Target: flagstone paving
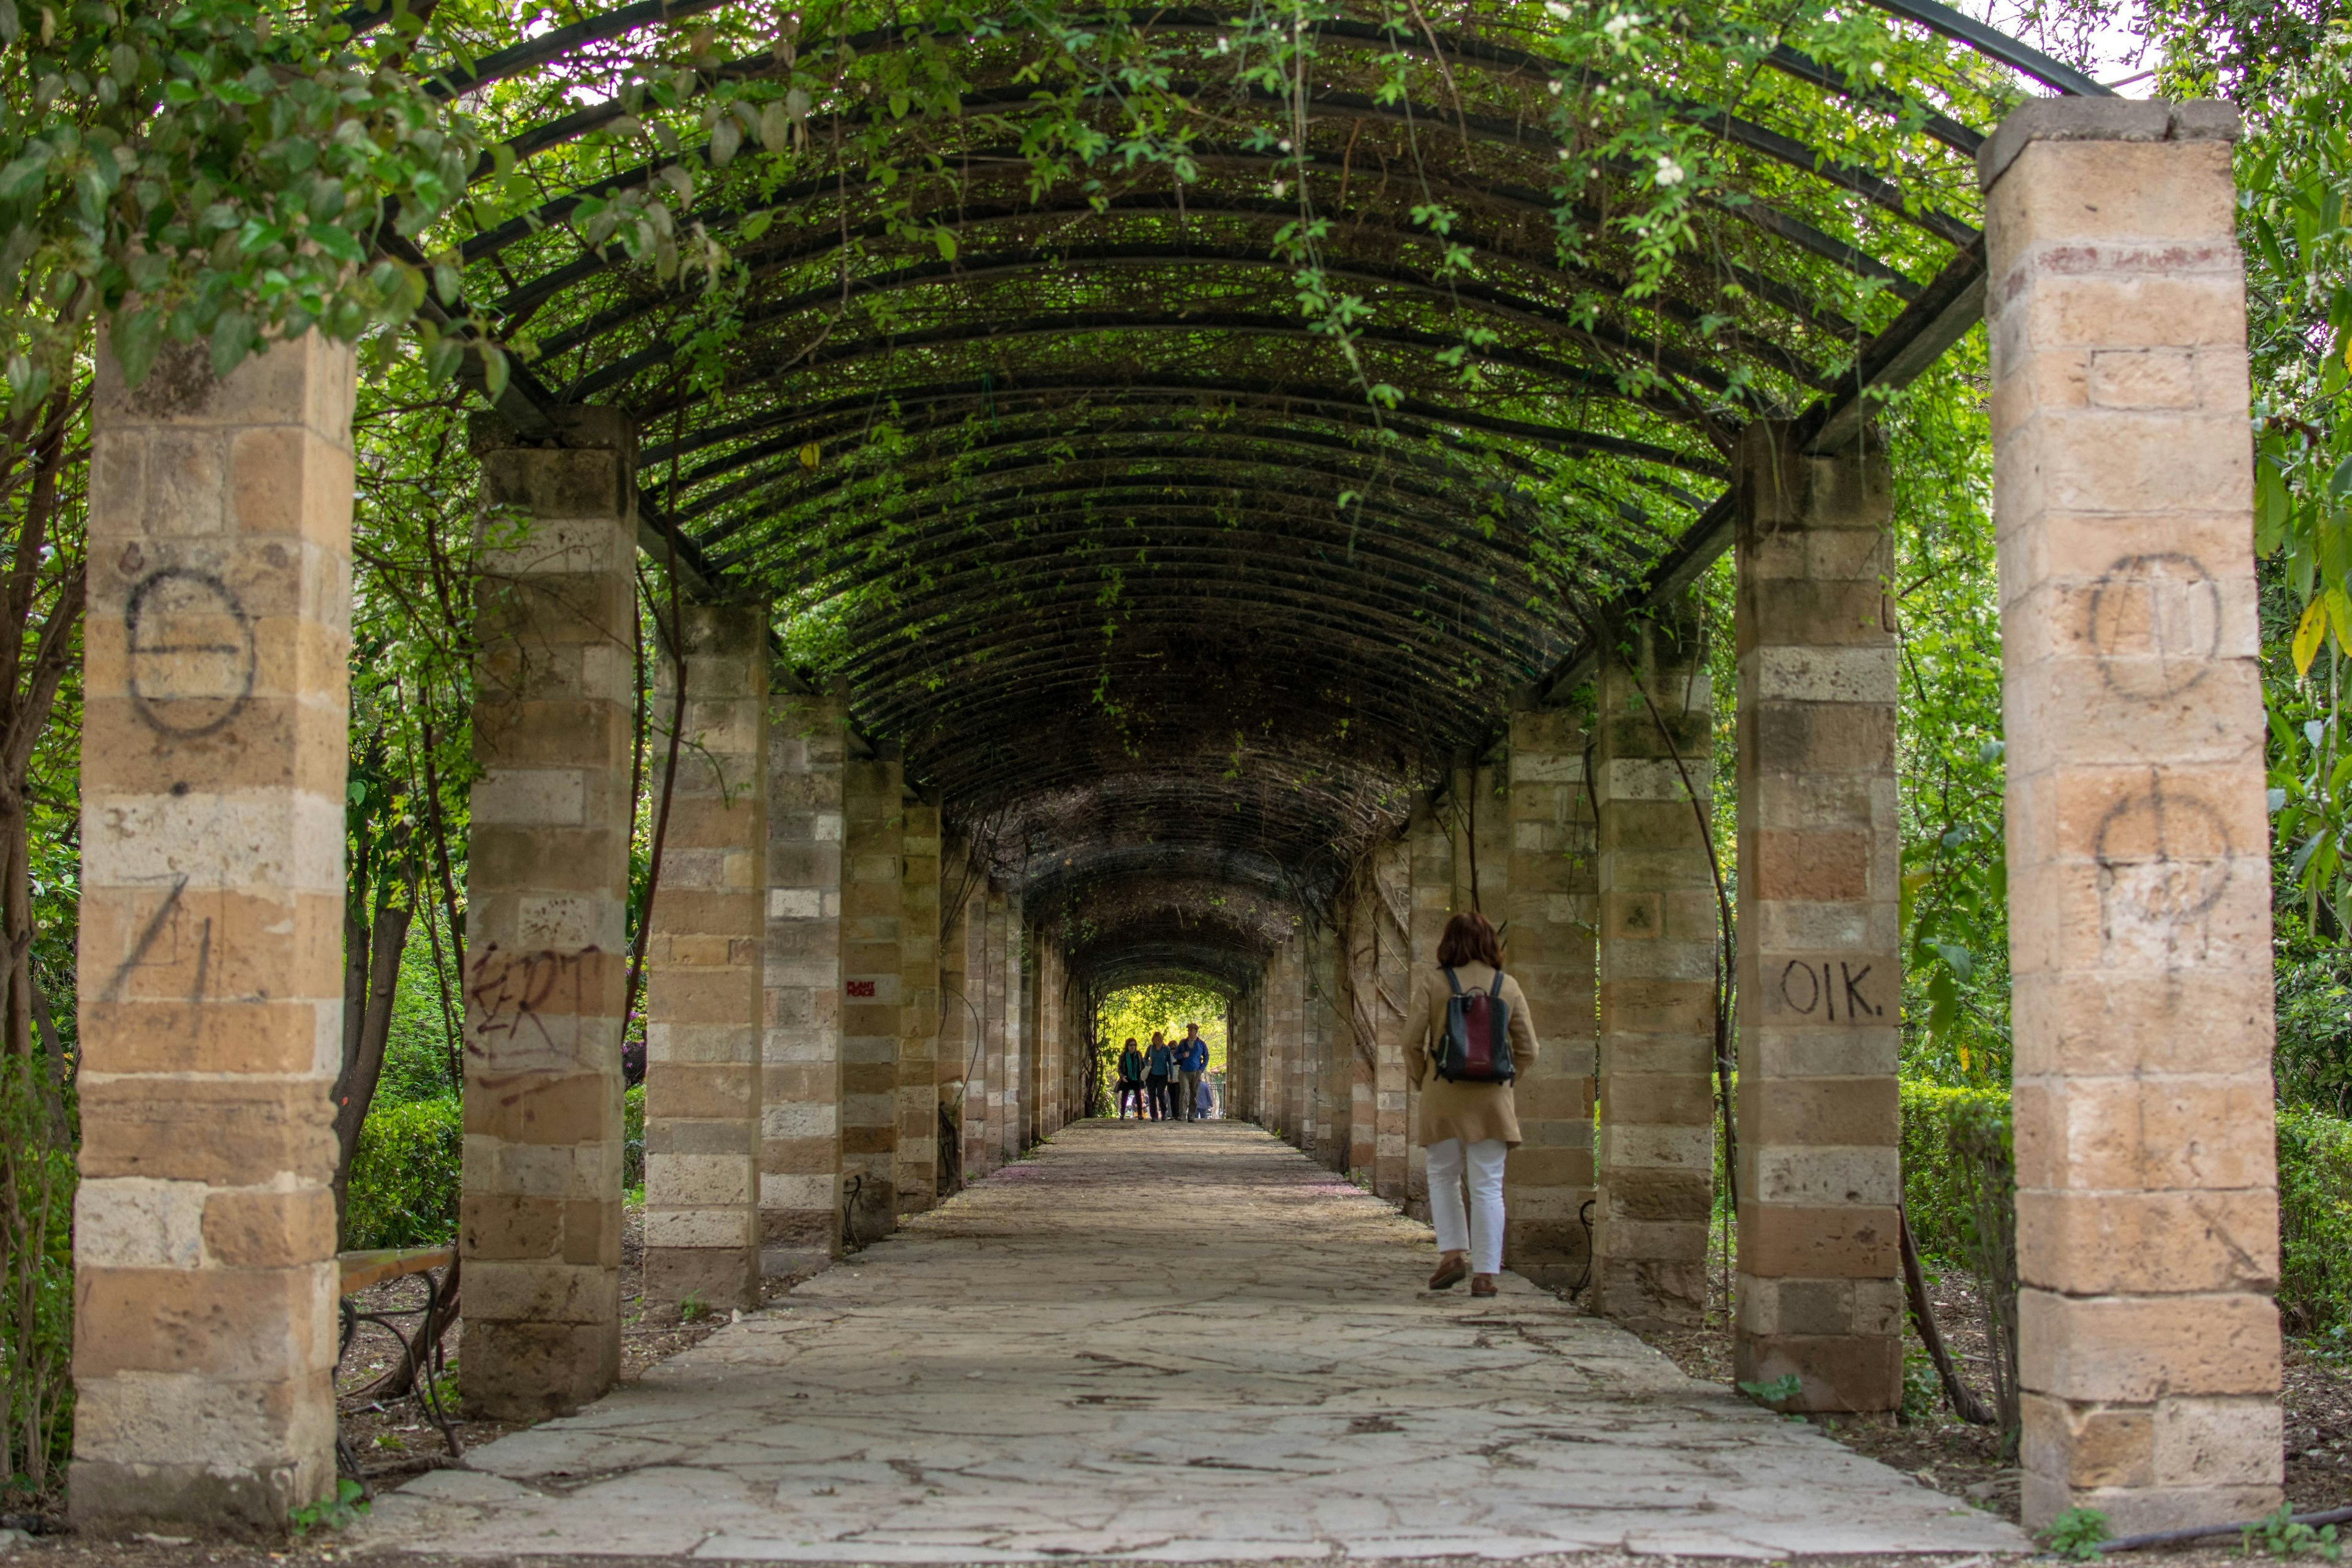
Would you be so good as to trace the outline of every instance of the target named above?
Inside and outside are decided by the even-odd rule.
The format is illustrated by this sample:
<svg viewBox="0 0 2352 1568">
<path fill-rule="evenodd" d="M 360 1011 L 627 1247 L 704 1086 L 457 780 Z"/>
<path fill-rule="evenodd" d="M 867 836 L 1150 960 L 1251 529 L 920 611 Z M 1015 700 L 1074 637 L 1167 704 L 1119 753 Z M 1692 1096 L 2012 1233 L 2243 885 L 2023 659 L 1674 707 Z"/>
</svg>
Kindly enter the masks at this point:
<svg viewBox="0 0 2352 1568">
<path fill-rule="evenodd" d="M 1529 1556 L 1590 1549 L 1777 1558 L 1797 1553 L 2012 1552 L 2029 1550 L 2020 1531 L 1720 1388 L 1695 1382 L 1631 1335 L 1508 1275 L 1494 1301 L 1420 1289 L 1434 1256 L 1428 1232 L 1253 1126 L 1076 1123 L 1025 1159 L 580 1413 L 502 1438 L 380 1500 L 365 1533 L 379 1547 L 462 1555 L 568 1553 L 871 1563 L 976 1563 L 1080 1556 L 1193 1562 L 1314 1557 Z"/>
</svg>

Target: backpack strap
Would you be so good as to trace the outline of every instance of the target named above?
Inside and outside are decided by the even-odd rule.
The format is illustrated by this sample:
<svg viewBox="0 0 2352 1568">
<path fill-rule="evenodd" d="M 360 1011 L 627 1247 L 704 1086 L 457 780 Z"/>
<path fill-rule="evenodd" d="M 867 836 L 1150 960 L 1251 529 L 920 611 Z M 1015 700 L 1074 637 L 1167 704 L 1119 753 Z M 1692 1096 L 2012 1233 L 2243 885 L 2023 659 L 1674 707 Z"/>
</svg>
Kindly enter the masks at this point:
<svg viewBox="0 0 2352 1568">
<path fill-rule="evenodd" d="M 1448 980 L 1453 994 L 1458 996 L 1464 994 L 1454 969 L 1451 967 L 1444 967 L 1443 972 Z"/>
</svg>

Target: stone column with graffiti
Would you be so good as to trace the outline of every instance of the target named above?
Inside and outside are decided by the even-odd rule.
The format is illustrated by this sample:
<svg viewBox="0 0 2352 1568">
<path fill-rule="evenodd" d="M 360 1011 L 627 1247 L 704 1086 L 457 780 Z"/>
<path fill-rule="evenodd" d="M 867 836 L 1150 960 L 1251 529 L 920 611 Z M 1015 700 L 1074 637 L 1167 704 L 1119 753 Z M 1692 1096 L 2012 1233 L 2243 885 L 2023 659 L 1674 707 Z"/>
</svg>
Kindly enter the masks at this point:
<svg viewBox="0 0 2352 1568">
<path fill-rule="evenodd" d="M 862 1247 L 887 1234 L 897 1224 L 898 1062 L 904 959 L 900 940 L 903 890 L 901 848 L 903 830 L 901 763 L 890 756 L 846 762 L 843 778 L 845 847 L 841 905 L 842 1023 L 840 1072 L 840 1139 L 845 1222 L 849 1240 Z"/>
<path fill-rule="evenodd" d="M 614 410 L 562 410 L 562 446 L 525 446 L 493 416 L 475 420 L 484 502 L 477 610 L 475 755 L 483 772 L 473 787 L 467 884 L 464 1192 L 461 1223 L 466 1334 L 458 1382 L 468 1406 L 505 1419 L 530 1418 L 577 1410 L 618 1378 L 622 1144 L 622 1036 L 627 957 L 625 912 L 630 849 L 636 531 L 633 430 Z"/>
<path fill-rule="evenodd" d="M 1898 1059 L 1901 995 L 1895 742 L 1897 658 L 1892 609 L 1892 487 L 1885 451 L 1861 444 L 1828 454 L 1803 451 L 1791 426 L 1760 421 L 1747 430 L 1737 460 L 1739 1082 L 1738 1123 L 1738 1258 L 1735 1369 L 1741 1381 L 1800 1383 L 1785 1408 L 1888 1411 L 1901 1403 L 1904 1309 L 1899 1246 Z"/>
<path fill-rule="evenodd" d="M 75 1445 L 68 1490 L 75 1525 L 91 1531 L 198 1527 L 268 1533 L 334 1487 L 335 1142 L 330 1098 L 341 1035 L 353 369 L 351 353 L 312 337 L 278 347 L 216 382 L 202 350 L 165 352 L 139 388 L 126 387 L 103 344 L 98 353 L 89 503 L 79 963 L 81 1143 L 75 1227 Z"/>
<path fill-rule="evenodd" d="M 2100 1510 L 2122 1533 L 2252 1519 L 2281 1502 L 2280 1335 L 2273 1299 L 2279 1262 L 2273 1119 L 2273 953 L 2244 304 L 2231 158 L 2237 115 L 2222 104 L 2064 100 L 2030 102 L 2006 121 L 1979 157 L 1989 204 L 1991 415 L 2003 634 L 2024 1519 L 2032 1527 L 2074 1506 Z"/>
</svg>

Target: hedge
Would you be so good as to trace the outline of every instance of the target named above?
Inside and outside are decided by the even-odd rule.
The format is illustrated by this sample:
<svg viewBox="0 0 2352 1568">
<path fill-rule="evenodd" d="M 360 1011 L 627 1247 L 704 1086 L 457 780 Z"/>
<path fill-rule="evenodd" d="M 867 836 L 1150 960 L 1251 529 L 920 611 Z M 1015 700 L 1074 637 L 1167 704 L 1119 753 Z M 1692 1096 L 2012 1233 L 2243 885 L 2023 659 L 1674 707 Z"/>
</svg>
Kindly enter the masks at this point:
<svg viewBox="0 0 2352 1568">
<path fill-rule="evenodd" d="M 2282 1106 L 2277 1114 L 2277 1153 L 2283 1262 L 2277 1299 L 2284 1325 L 2295 1334 L 2352 1338 L 2352 1121 L 2302 1107 Z M 2007 1111 L 2006 1090 L 1967 1089 L 1906 1081 L 1901 1085 L 1904 1197 L 1921 1252 L 1957 1263 L 1969 1258 L 1966 1180 L 1949 1142 L 1952 1127 L 1976 1105 Z"/>
<path fill-rule="evenodd" d="M 1901 1083 L 1901 1157 L 1905 1202 L 1915 1237 L 1923 1255 L 1958 1261 L 1969 1258 L 1969 1205 L 1968 1183 L 1949 1143 L 1953 1126 L 1967 1109 L 1980 1106 L 2005 1115 L 2010 1099 L 2006 1090 L 1954 1087 L 1906 1080 Z"/>
<path fill-rule="evenodd" d="M 373 1105 L 362 1126 L 352 1163 L 343 1246 L 350 1250 L 447 1243 L 457 1236 L 461 1181 L 463 1131 L 461 1104 L 453 1097 Z"/>
<path fill-rule="evenodd" d="M 2287 1328 L 2296 1333 L 2343 1338 L 2352 1333 L 2352 1121 L 2315 1110 L 2284 1105 L 2279 1110 L 2277 1140 L 2282 1229 L 2282 1265 L 2278 1300 Z"/>
</svg>

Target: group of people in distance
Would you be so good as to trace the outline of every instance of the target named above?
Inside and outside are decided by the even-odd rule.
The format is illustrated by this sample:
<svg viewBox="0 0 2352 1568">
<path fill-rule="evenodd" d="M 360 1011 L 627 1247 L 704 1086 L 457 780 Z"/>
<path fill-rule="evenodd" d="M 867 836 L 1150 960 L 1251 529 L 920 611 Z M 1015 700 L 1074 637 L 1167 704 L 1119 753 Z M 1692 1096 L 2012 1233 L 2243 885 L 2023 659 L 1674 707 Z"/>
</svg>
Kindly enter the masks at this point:
<svg viewBox="0 0 2352 1568">
<path fill-rule="evenodd" d="M 1119 1055 L 1117 1070 L 1117 1099 L 1118 1120 L 1126 1120 L 1131 1108 L 1139 1119 L 1192 1121 L 1204 1119 L 1211 1113 L 1213 1092 L 1204 1078 L 1209 1060 L 1208 1042 L 1201 1037 L 1197 1024 L 1187 1024 L 1184 1037 L 1171 1044 L 1161 1031 L 1153 1034 L 1148 1049 L 1139 1049 L 1137 1038 L 1128 1037 Z"/>
</svg>

